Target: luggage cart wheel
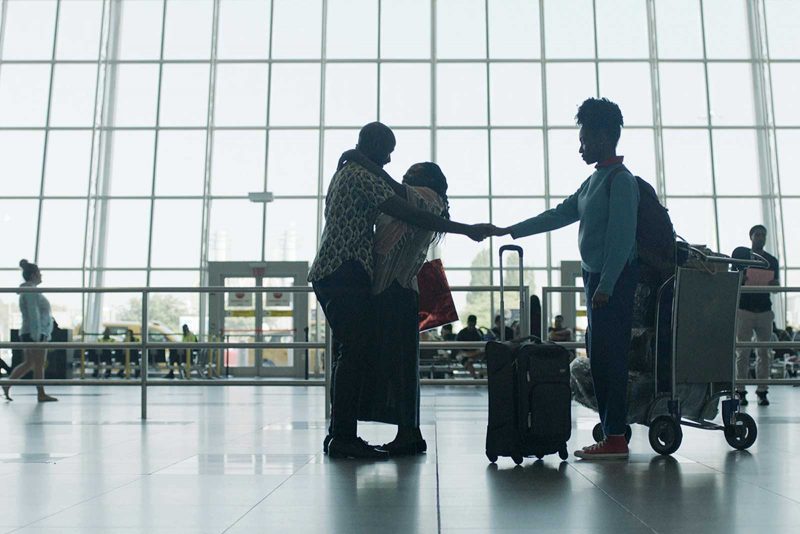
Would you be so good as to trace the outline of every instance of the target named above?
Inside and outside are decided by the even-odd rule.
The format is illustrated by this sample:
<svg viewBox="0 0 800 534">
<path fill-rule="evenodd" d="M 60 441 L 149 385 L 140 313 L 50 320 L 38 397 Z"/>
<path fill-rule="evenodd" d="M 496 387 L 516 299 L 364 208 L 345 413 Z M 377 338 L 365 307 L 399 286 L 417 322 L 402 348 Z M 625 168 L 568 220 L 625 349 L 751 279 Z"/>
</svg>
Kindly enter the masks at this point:
<svg viewBox="0 0 800 534">
<path fill-rule="evenodd" d="M 492 463 L 496 463 L 498 456 L 495 454 L 494 454 L 487 452 L 486 455 L 488 460 Z"/>
<path fill-rule="evenodd" d="M 522 464 L 523 460 L 523 457 L 521 456 L 512 456 L 512 459 L 516 465 L 518 465 Z"/>
<path fill-rule="evenodd" d="M 569 456 L 567 448 L 567 444 L 566 443 L 561 446 L 558 452 L 559 457 L 562 461 L 566 461 L 567 460 Z"/>
<path fill-rule="evenodd" d="M 605 439 L 605 435 L 601 423 L 597 423 L 594 427 L 592 433 L 592 437 L 597 444 Z"/>
<path fill-rule="evenodd" d="M 651 446 L 655 452 L 664 455 L 671 455 L 679 449 L 682 441 L 682 430 L 678 421 L 673 417 L 666 415 L 662 415 L 655 418 L 650 425 L 649 434 L 649 439 Z"/>
<path fill-rule="evenodd" d="M 730 446 L 738 450 L 744 450 L 753 445 L 757 437 L 757 425 L 751 416 L 743 412 L 735 413 L 735 420 L 734 424 L 725 426 L 724 432 L 726 440 Z"/>
</svg>

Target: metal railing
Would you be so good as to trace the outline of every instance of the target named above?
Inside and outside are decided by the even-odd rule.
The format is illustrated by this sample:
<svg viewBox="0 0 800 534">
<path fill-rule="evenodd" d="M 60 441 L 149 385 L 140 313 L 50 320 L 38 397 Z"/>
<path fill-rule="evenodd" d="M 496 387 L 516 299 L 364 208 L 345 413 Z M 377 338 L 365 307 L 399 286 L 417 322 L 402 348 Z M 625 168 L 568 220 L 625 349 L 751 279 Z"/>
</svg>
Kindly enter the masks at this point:
<svg viewBox="0 0 800 534">
<path fill-rule="evenodd" d="M 124 293 L 141 295 L 142 307 L 139 341 L 129 342 L 114 342 L 113 349 L 124 351 L 140 351 L 140 376 L 136 379 L 113 381 L 94 379 L 3 379 L 2 384 L 8 386 L 29 385 L 78 386 L 133 386 L 141 388 L 141 419 L 147 419 L 148 386 L 301 386 L 324 387 L 326 411 L 330 406 L 331 382 L 331 361 L 333 336 L 326 322 L 325 341 L 307 342 L 270 342 L 266 341 L 238 342 L 205 341 L 187 342 L 151 341 L 149 333 L 148 301 L 151 293 L 260 293 L 275 292 L 313 294 L 313 288 L 306 286 L 264 286 L 259 287 L 124 287 L 104 288 L 26 287 L 0 288 L 0 293 L 46 293 L 50 294 L 73 293 Z M 148 373 L 150 351 L 170 349 L 176 351 L 199 349 L 221 350 L 230 349 L 307 349 L 325 350 L 324 373 L 323 379 L 274 378 L 218 380 L 178 381 L 163 379 L 149 380 Z M 0 342 L 0 349 L 95 350 L 99 351 L 112 349 L 109 343 L 80 341 L 54 342 Z M 479 349 L 485 347 L 485 342 L 454 342 L 433 341 L 420 343 L 421 349 Z M 472 385 L 485 385 L 486 379 L 422 379 L 421 384 Z M 498 292 L 500 286 L 451 286 L 451 291 L 462 292 Z M 521 329 L 526 335 L 530 331 L 529 314 L 521 313 Z M 525 287 L 525 298 L 528 303 L 528 288 Z"/>
<path fill-rule="evenodd" d="M 544 287 L 542 291 L 542 333 L 546 332 L 550 322 L 550 294 L 579 293 L 584 291 L 584 287 L 574 286 L 565 287 Z M 742 348 L 793 349 L 800 350 L 800 340 L 792 341 L 768 341 L 764 342 L 750 341 L 738 341 L 734 344 L 737 349 Z M 744 286 L 739 290 L 743 293 L 800 293 L 800 287 L 788 286 Z M 800 385 L 800 379 L 736 379 L 736 385 Z M 586 348 L 585 342 L 556 342 L 566 348 Z"/>
</svg>

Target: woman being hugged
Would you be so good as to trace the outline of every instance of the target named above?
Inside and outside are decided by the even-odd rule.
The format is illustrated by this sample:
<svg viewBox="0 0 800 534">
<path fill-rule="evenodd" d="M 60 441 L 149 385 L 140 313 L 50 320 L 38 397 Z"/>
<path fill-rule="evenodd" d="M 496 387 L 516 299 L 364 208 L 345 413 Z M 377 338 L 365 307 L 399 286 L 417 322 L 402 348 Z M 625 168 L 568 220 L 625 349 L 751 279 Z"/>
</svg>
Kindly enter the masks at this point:
<svg viewBox="0 0 800 534">
<path fill-rule="evenodd" d="M 19 331 L 21 342 L 49 342 L 53 326 L 50 303 L 42 293 L 25 292 L 20 294 L 19 301 L 20 310 L 22 315 L 22 325 Z M 24 358 L 22 364 L 14 368 L 9 379 L 19 379 L 33 369 L 34 380 L 44 379 L 44 367 L 47 350 L 46 348 L 28 348 L 24 351 Z M 19 263 L 24 281 L 20 287 L 35 287 L 42 283 L 42 277 L 38 266 L 23 259 Z M 59 400 L 46 394 L 43 385 L 38 385 L 38 402 L 51 402 Z M 10 386 L 3 386 L 6 400 L 11 401 L 12 399 L 9 395 Z"/>
<path fill-rule="evenodd" d="M 428 449 L 420 430 L 419 332 L 419 293 L 417 275 L 426 258 L 429 246 L 440 238 L 442 234 L 416 227 L 381 213 L 376 222 L 372 292 L 374 299 L 374 321 L 376 325 L 376 349 L 370 356 L 365 369 L 359 409 L 359 420 L 383 422 L 398 425 L 397 435 L 393 441 L 380 447 L 393 456 L 420 454 Z M 415 164 L 409 168 L 403 179 L 407 201 L 419 209 L 449 219 L 446 178 L 437 164 L 429 162 Z"/>
</svg>

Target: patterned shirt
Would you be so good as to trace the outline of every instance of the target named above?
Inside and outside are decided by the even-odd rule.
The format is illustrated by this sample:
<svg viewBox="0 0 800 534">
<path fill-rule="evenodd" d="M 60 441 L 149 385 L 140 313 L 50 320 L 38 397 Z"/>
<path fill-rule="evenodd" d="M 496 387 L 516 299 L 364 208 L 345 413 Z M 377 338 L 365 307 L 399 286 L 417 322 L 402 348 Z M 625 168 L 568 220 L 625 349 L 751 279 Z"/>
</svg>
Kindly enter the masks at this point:
<svg viewBox="0 0 800 534">
<path fill-rule="evenodd" d="M 379 213 L 378 206 L 395 194 L 392 188 L 380 178 L 371 174 L 358 164 L 351 162 L 335 173 L 327 192 L 325 210 L 326 225 L 322 235 L 321 243 L 307 280 L 311 282 L 320 280 L 331 274 L 345 261 L 354 260 L 359 262 L 371 279 L 373 271 L 373 245 L 375 221 Z"/>
</svg>

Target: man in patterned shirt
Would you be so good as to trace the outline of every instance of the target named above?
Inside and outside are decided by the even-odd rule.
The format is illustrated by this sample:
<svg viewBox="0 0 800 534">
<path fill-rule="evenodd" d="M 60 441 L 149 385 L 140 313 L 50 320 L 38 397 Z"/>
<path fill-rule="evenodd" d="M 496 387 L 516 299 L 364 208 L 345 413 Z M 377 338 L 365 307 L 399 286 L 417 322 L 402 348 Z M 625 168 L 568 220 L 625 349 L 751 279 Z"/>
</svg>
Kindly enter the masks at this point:
<svg viewBox="0 0 800 534">
<path fill-rule="evenodd" d="M 467 225 L 447 220 L 413 206 L 405 200 L 405 189 L 380 169 L 389 162 L 396 143 L 393 132 L 385 125 L 375 122 L 362 127 L 356 151 L 348 151 L 343 155 L 327 192 L 325 211 L 326 224 L 318 252 L 308 277 L 333 333 L 338 351 L 333 355 L 331 425 L 323 447 L 332 457 L 387 459 L 389 454 L 357 437 L 357 411 L 361 380 L 361 367 L 372 344 L 371 288 L 374 226 L 378 213 L 382 212 L 413 225 L 438 232 L 460 233 L 480 242 L 493 230 L 487 225 Z"/>
</svg>

